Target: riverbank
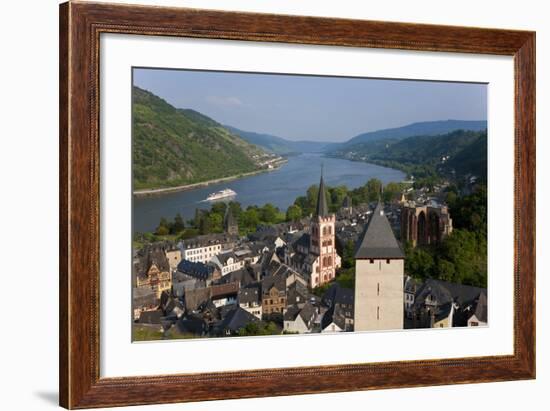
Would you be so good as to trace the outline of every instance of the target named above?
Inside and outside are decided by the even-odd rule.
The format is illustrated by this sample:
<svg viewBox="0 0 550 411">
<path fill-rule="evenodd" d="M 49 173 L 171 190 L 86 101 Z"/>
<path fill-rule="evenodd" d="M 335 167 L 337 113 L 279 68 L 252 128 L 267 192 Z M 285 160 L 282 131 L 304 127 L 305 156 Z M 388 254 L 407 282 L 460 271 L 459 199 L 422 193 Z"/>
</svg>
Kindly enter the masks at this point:
<svg viewBox="0 0 550 411">
<path fill-rule="evenodd" d="M 289 160 L 283 159 L 275 164 L 272 168 L 265 168 L 246 173 L 206 181 L 197 183 L 172 187 L 153 189 L 137 190 L 133 192 L 133 196 L 140 197 L 157 196 L 170 193 L 186 191 L 204 187 L 215 184 L 232 181 L 239 179 L 273 171 L 277 170 Z"/>
</svg>

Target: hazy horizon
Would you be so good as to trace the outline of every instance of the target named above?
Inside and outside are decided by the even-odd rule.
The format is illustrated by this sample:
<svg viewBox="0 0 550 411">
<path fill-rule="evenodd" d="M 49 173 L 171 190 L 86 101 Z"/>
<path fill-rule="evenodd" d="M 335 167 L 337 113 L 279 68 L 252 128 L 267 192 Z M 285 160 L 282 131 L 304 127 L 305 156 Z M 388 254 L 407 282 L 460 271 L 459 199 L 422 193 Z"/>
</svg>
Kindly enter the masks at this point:
<svg viewBox="0 0 550 411">
<path fill-rule="evenodd" d="M 399 127 L 418 122 L 455 120 L 487 121 L 487 85 L 478 83 L 434 82 L 430 81 L 313 76 L 163 69 L 135 68 L 133 72 L 133 84 L 155 94 L 177 108 L 192 109 L 210 117 L 219 123 L 246 131 L 277 136 L 293 141 L 306 140 L 324 142 L 343 142 L 361 133 Z"/>
</svg>

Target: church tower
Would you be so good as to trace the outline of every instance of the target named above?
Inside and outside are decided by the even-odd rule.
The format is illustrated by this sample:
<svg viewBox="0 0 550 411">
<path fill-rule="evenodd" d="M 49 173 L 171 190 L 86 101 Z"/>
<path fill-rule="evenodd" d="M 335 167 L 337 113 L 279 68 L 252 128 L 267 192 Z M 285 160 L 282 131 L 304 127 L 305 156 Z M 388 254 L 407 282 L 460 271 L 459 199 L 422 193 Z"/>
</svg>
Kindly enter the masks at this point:
<svg viewBox="0 0 550 411">
<path fill-rule="evenodd" d="M 321 172 L 320 184 L 315 215 L 313 217 L 311 226 L 310 243 L 309 249 L 311 254 L 317 255 L 316 263 L 313 264 L 311 276 L 311 286 L 316 287 L 335 279 L 336 269 L 340 267 L 340 258 L 336 252 L 335 243 L 335 214 L 329 214 L 323 177 L 323 172 Z"/>
<path fill-rule="evenodd" d="M 227 234 L 234 235 L 238 235 L 239 233 L 238 227 L 238 223 L 231 210 L 229 204 L 227 204 L 226 209 L 226 211 L 224 221 L 224 229 Z"/>
<path fill-rule="evenodd" d="M 356 263 L 355 286 L 354 331 L 403 329 L 404 307 L 403 302 L 404 262 L 405 256 L 396 239 L 385 215 L 382 204 L 378 203 L 364 231 L 355 255 Z"/>
</svg>

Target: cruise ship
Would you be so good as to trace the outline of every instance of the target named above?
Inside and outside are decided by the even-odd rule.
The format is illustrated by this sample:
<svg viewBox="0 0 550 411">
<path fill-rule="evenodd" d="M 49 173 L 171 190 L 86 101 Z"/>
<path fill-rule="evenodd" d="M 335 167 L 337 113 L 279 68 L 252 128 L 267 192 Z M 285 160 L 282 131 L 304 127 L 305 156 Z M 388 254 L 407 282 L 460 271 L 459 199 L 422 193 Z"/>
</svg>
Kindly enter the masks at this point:
<svg viewBox="0 0 550 411">
<path fill-rule="evenodd" d="M 206 201 L 214 201 L 229 197 L 233 197 L 237 195 L 238 194 L 234 191 L 230 189 L 225 189 L 223 190 L 209 194 L 206 199 Z"/>
</svg>

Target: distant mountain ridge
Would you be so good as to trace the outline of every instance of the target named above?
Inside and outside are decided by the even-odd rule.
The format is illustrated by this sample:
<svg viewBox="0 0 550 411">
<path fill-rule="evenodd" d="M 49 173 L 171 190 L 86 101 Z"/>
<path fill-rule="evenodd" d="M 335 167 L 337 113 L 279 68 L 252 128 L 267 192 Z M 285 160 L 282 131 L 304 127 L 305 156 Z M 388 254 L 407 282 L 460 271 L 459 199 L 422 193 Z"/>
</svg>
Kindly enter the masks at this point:
<svg viewBox="0 0 550 411">
<path fill-rule="evenodd" d="M 487 121 L 483 120 L 478 121 L 462 120 L 454 120 L 435 121 L 417 122 L 400 127 L 384 129 L 360 134 L 341 144 L 341 146 L 351 146 L 356 144 L 368 142 L 377 140 L 390 139 L 400 140 L 409 137 L 424 135 L 425 136 L 445 134 L 457 130 L 481 131 L 487 128 Z"/>
<path fill-rule="evenodd" d="M 281 155 L 291 155 L 306 152 L 322 152 L 334 143 L 323 142 L 302 140 L 300 141 L 294 141 L 269 134 L 246 131 L 227 125 L 223 126 L 233 133 L 239 136 L 250 143 L 257 145 L 273 153 Z"/>
<path fill-rule="evenodd" d="M 487 121 L 483 120 L 445 120 L 441 121 L 432 121 L 411 123 L 406 126 L 373 131 L 360 134 L 344 142 L 294 141 L 281 137 L 268 134 L 246 131 L 227 125 L 223 126 L 233 133 L 238 135 L 249 143 L 257 145 L 271 152 L 281 155 L 290 155 L 305 152 L 325 152 L 329 153 L 338 150 L 342 150 L 360 144 L 375 141 L 391 140 L 396 141 L 409 137 L 422 135 L 427 136 L 445 134 L 457 130 L 481 131 L 487 128 Z"/>
<path fill-rule="evenodd" d="M 159 97 L 150 92 L 134 86 L 132 110 L 133 144 L 132 152 L 133 160 L 133 181 L 135 190 L 157 188 L 165 188 L 202 182 L 260 170 L 259 159 L 267 154 L 256 145 L 251 144 L 232 133 L 214 120 L 196 111 L 188 109 L 177 109 Z"/>
</svg>

